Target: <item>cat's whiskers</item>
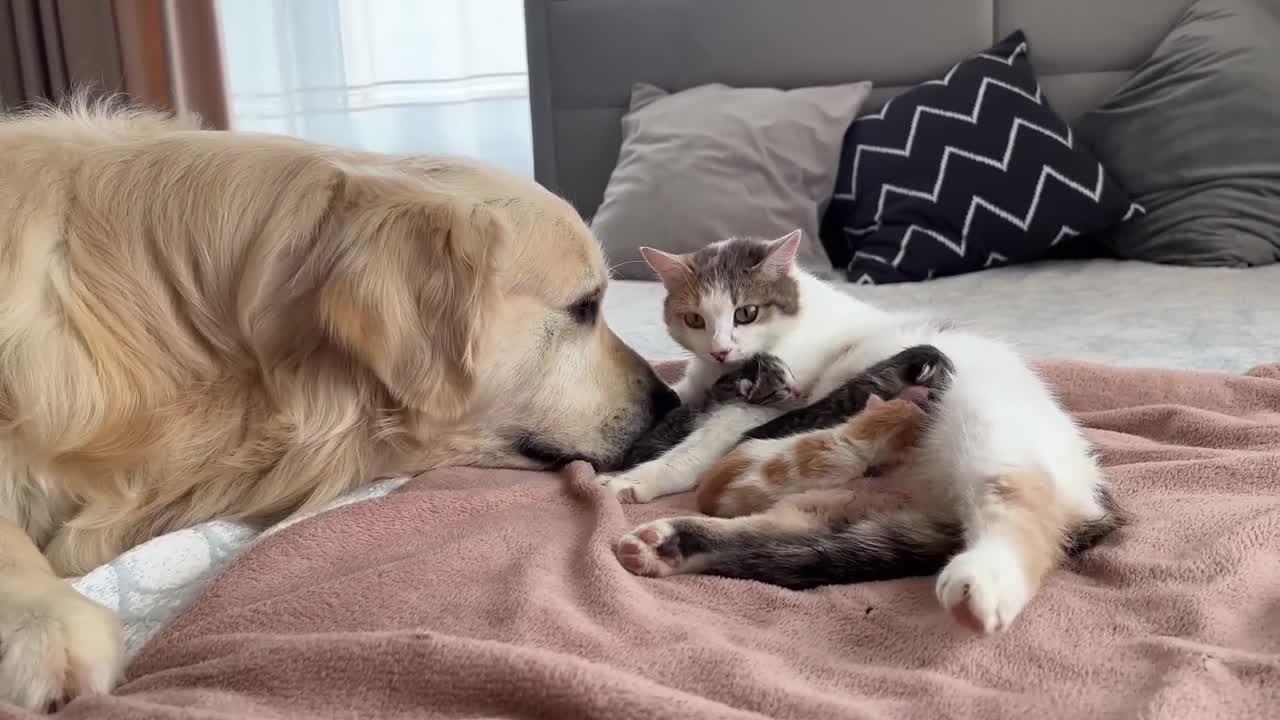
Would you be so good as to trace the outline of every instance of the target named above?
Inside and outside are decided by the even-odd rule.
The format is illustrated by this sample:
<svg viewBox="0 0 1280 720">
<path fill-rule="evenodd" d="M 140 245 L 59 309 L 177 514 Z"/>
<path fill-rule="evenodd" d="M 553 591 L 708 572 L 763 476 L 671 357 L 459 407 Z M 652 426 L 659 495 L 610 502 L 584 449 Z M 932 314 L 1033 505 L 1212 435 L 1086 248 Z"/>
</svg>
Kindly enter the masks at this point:
<svg viewBox="0 0 1280 720">
<path fill-rule="evenodd" d="M 973 333 L 948 329 L 912 313 L 899 315 L 870 306 L 799 270 L 794 263 L 799 231 L 773 241 L 729 240 L 680 257 L 651 249 L 646 256 L 667 285 L 664 315 L 678 345 L 706 345 L 716 326 L 729 327 L 729 302 L 707 302 L 701 311 L 720 315 L 679 324 L 698 308 L 700 296 L 742 298 L 777 310 L 732 331 L 743 350 L 766 344 L 796 359 L 792 381 L 818 399 L 790 412 L 752 406 L 750 387 L 735 382 L 753 377 L 696 354 L 674 389 L 686 404 L 658 424 L 663 436 L 648 439 L 642 463 L 609 479 L 608 489 L 631 503 L 694 489 L 702 480 L 699 507 L 736 518 L 687 517 L 663 520 L 637 529 L 619 544 L 619 560 L 639 574 L 711 573 L 796 587 L 938 573 L 933 590 L 941 605 L 961 623 L 987 634 L 1006 628 L 1017 617 L 1059 559 L 1096 542 L 1123 521 L 1085 435 L 1024 358 L 1009 344 Z M 849 479 L 899 460 L 914 445 L 907 471 L 894 475 L 891 502 L 873 516 L 849 517 Z M 777 316 L 790 316 L 774 336 L 761 329 Z M 914 403 L 924 385 L 931 394 L 927 412 Z M 730 396 L 714 395 L 720 379 L 728 380 Z M 686 556 L 682 547 L 701 548 Z"/>
<path fill-rule="evenodd" d="M 607 270 L 608 276 L 611 279 L 618 279 L 615 273 L 617 269 L 627 265 L 639 263 L 646 264 L 644 260 L 632 260 L 630 261 L 623 261 L 609 266 Z"/>
</svg>

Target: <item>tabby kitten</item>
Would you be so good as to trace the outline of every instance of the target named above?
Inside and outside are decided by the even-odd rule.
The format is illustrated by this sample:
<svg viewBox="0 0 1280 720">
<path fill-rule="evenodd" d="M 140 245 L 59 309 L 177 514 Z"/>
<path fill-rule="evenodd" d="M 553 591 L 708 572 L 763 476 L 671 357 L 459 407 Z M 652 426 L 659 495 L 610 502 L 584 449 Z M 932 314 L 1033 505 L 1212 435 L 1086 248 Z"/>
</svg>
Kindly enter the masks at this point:
<svg viewBox="0 0 1280 720">
<path fill-rule="evenodd" d="M 838 426 L 779 440 L 741 445 L 704 475 L 697 494 L 701 509 L 724 517 L 688 516 L 648 522 L 620 539 L 615 551 L 621 564 L 635 574 L 658 577 L 682 573 L 697 573 L 756 580 L 799 590 L 829 584 L 882 580 L 937 572 L 944 554 L 959 545 L 956 525 L 937 522 L 915 508 L 917 499 L 894 478 L 872 477 L 871 470 L 901 462 L 928 419 L 919 396 L 886 401 L 872 394 L 863 411 Z M 939 552 L 918 552 L 920 547 L 937 547 Z"/>
<path fill-rule="evenodd" d="M 797 231 L 777 240 L 730 240 L 685 256 L 648 249 L 644 253 L 668 290 L 663 313 L 673 338 L 696 356 L 678 389 L 682 397 L 695 397 L 720 375 L 722 364 L 765 351 L 783 359 L 806 396 L 819 400 L 881 360 L 912 346 L 930 345 L 944 353 L 955 369 L 943 386 L 931 392 L 927 422 L 917 428 L 914 449 L 889 478 L 867 480 L 909 495 L 911 503 L 853 515 L 846 511 L 857 498 L 846 488 L 811 490 L 787 496 L 761 513 L 732 518 L 676 518 L 640 526 L 619 545 L 620 558 L 630 569 L 647 574 L 717 572 L 793 586 L 938 572 L 934 590 L 941 605 L 956 621 L 987 634 L 1012 624 L 1062 557 L 1098 540 L 1123 520 L 1083 433 L 1028 364 L 1006 343 L 924 318 L 886 311 L 860 301 L 798 268 L 794 261 L 801 235 Z M 661 495 L 687 491 L 749 432 L 783 414 L 777 407 L 734 404 L 713 410 L 683 442 L 657 458 L 608 479 L 608 487 L 623 499 L 642 503 Z M 775 439 L 747 439 L 740 451 L 754 453 L 761 443 L 799 444 L 812 433 Z M 849 421 L 870 425 L 891 403 L 879 404 Z"/>
<path fill-rule="evenodd" d="M 786 414 L 747 433 L 742 439 L 773 438 L 838 425 L 862 410 L 871 397 L 893 398 L 915 389 L 927 395 L 929 386 L 938 387 L 949 375 L 952 366 L 945 356 L 930 346 L 917 346 L 903 351 L 871 368 L 815 403 L 797 407 Z M 648 433 L 637 441 L 613 470 L 623 471 L 659 456 L 685 439 L 711 410 L 734 402 L 782 408 L 794 407 L 805 399 L 795 386 L 792 372 L 781 359 L 768 353 L 751 356 L 738 369 L 725 372 L 703 397 L 692 399 L 667 415 Z"/>
<path fill-rule="evenodd" d="M 849 481 L 894 464 L 923 418 L 932 398 L 944 389 L 953 371 L 950 360 L 932 345 L 910 347 L 878 363 L 814 403 L 785 414 L 744 434 L 743 442 L 699 478 L 697 493 L 699 510 L 707 514 L 728 517 L 762 511 L 787 494 L 826 487 L 838 487 Z M 903 425 L 875 420 L 877 415 L 903 420 Z M 894 397 L 911 402 L 895 402 L 889 409 L 879 407 Z M 864 412 L 874 412 L 871 420 L 859 416 Z"/>
<path fill-rule="evenodd" d="M 614 470 L 622 471 L 656 458 L 685 439 L 694 429 L 700 419 L 713 409 L 733 403 L 782 406 L 787 403 L 794 403 L 800 396 L 794 384 L 790 369 L 777 357 L 766 353 L 752 356 L 738 368 L 730 370 L 720 377 L 703 396 L 690 399 L 668 414 L 651 430 L 635 442 Z"/>
<path fill-rule="evenodd" d="M 954 369 L 948 357 L 932 345 L 916 345 L 878 362 L 823 397 L 752 429 L 743 435 L 743 440 L 783 438 L 801 433 L 840 425 L 863 410 L 871 398 L 890 399 L 908 394 L 922 404 L 937 396 L 947 386 Z"/>
</svg>

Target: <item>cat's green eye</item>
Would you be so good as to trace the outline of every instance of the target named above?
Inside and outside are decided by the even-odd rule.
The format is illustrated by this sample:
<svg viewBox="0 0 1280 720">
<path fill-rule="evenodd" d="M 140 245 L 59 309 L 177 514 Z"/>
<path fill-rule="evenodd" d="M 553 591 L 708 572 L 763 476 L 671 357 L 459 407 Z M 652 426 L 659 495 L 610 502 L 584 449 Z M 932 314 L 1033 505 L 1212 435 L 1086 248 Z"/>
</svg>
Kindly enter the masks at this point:
<svg viewBox="0 0 1280 720">
<path fill-rule="evenodd" d="M 701 329 L 705 327 L 705 322 L 701 315 L 694 313 L 685 313 L 682 318 L 684 323 L 690 328 L 695 329 Z"/>
<path fill-rule="evenodd" d="M 759 310 L 758 305 L 747 305 L 736 308 L 734 315 L 734 323 L 740 325 L 751 324 L 757 319 Z"/>
</svg>

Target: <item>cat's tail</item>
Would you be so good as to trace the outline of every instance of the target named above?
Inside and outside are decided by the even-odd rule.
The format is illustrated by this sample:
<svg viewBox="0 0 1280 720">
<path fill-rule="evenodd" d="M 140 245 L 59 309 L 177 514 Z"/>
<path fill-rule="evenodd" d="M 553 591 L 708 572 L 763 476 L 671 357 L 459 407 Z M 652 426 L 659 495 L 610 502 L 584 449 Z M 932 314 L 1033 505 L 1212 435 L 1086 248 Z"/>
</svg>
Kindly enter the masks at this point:
<svg viewBox="0 0 1280 720">
<path fill-rule="evenodd" d="M 730 552 L 717 554 L 716 560 L 702 572 L 729 577 L 756 580 L 793 589 L 804 589 L 833 584 L 845 584 L 932 575 L 939 571 L 948 559 L 960 550 L 963 532 L 958 524 L 943 522 L 915 512 L 899 511 L 862 518 L 843 526 L 813 531 L 764 533 L 754 542 L 748 542 Z"/>
<path fill-rule="evenodd" d="M 619 544 L 619 560 L 635 573 L 659 575 L 695 573 L 758 581 L 798 590 L 824 586 L 934 575 L 963 547 L 963 529 L 959 523 L 910 509 L 870 513 L 849 521 L 837 521 L 798 505 L 744 517 L 730 518 L 690 516 L 657 521 L 637 528 Z M 1064 555 L 1074 555 L 1090 548 L 1127 519 L 1104 490 L 1107 513 L 1071 529 L 1063 539 Z"/>
<path fill-rule="evenodd" d="M 826 527 L 798 527 L 761 516 L 728 519 L 691 516 L 657 521 L 638 528 L 619 544 L 619 556 L 625 567 L 642 574 L 698 573 L 758 581 L 794 589 L 927 575 L 937 572 L 960 547 L 962 533 L 958 525 L 937 521 L 917 512 L 901 511 L 867 516 L 848 523 Z"/>
</svg>

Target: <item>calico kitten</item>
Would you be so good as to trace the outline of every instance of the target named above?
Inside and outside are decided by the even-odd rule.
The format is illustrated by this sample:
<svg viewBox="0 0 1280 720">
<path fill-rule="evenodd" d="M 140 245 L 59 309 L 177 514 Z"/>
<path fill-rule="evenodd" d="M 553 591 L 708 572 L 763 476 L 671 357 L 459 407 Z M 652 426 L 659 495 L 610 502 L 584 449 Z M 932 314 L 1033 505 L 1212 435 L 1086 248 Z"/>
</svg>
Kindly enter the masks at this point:
<svg viewBox="0 0 1280 720">
<path fill-rule="evenodd" d="M 663 312 L 673 338 L 696 356 L 678 390 L 682 398 L 697 396 L 722 373 L 715 370 L 733 359 L 767 352 L 783 359 L 808 397 L 819 400 L 881 360 L 911 346 L 930 345 L 945 353 L 955 372 L 932 396 L 928 417 L 907 460 L 887 479 L 912 499 L 910 505 L 857 516 L 845 513 L 852 500 L 847 489 L 810 490 L 786 497 L 762 513 L 733 518 L 680 518 L 640 526 L 620 545 L 642 560 L 628 565 L 661 572 L 722 572 L 800 587 L 808 583 L 899 576 L 941 569 L 934 586 L 939 603 L 959 622 L 986 634 L 1004 629 L 1021 613 L 1047 574 L 1063 556 L 1095 542 L 1123 521 L 1085 436 L 1032 369 L 1010 346 L 993 339 L 919 317 L 885 311 L 860 301 L 798 268 L 794 261 L 800 238 L 798 231 L 773 241 L 753 239 L 725 241 L 690 255 L 671 255 L 650 249 L 643 252 L 668 290 Z M 608 479 L 608 487 L 622 498 L 644 502 L 661 495 L 692 490 L 701 475 L 738 444 L 742 435 L 782 415 L 780 408 L 736 404 L 712 410 L 683 442 L 657 458 Z M 753 452 L 757 443 L 803 443 L 808 433 L 779 439 L 747 439 L 742 452 Z M 736 565 L 714 566 L 711 559 L 737 553 Z M 849 422 L 870 422 L 866 411 Z"/>
<path fill-rule="evenodd" d="M 704 476 L 699 491 L 699 505 L 726 517 L 691 516 L 666 519 L 644 524 L 621 539 L 615 551 L 622 566 L 636 574 L 658 577 L 681 573 L 699 573 L 762 581 L 793 589 L 804 589 L 827 584 L 882 580 L 937 572 L 942 555 L 917 552 L 923 546 L 953 549 L 958 545 L 957 525 L 937 522 L 914 510 L 915 498 L 892 479 L 868 477 L 871 468 L 896 463 L 909 451 L 927 420 L 920 403 L 905 398 L 886 401 L 872 394 L 864 411 L 838 425 L 780 441 L 765 451 L 749 445 L 740 446 Z M 725 483 L 735 485 L 726 493 Z"/>
<path fill-rule="evenodd" d="M 744 434 L 742 443 L 699 477 L 697 490 L 698 508 L 706 514 L 730 517 L 765 510 L 784 495 L 812 489 L 838 487 L 873 470 L 891 465 L 901 451 L 912 443 L 899 440 L 913 438 L 916 427 L 924 418 L 932 397 L 943 390 L 953 370 L 949 359 L 933 346 L 925 345 L 910 347 L 878 363 L 809 406 L 795 409 Z M 903 398 L 920 407 L 911 413 L 911 404 L 897 403 L 876 413 L 903 420 L 902 426 L 858 417 L 884 403 L 886 398 Z M 863 429 L 870 427 L 879 433 L 870 435 Z M 777 440 L 771 443 L 746 441 Z"/>
<path fill-rule="evenodd" d="M 804 407 L 795 409 L 744 434 L 743 440 L 780 438 L 839 425 L 863 410 L 870 398 L 891 399 L 902 395 L 914 387 L 924 391 L 928 400 L 943 391 L 954 370 L 951 361 L 936 347 L 929 345 L 917 345 L 903 350 L 888 358 L 880 361 L 823 397 Z"/>
<path fill-rule="evenodd" d="M 917 346 L 903 351 L 869 369 L 815 403 L 798 407 L 746 434 L 743 439 L 776 437 L 837 425 L 861 411 L 870 397 L 894 398 L 916 387 L 921 390 L 940 387 L 952 371 L 949 360 L 932 346 Z M 637 441 L 613 470 L 622 471 L 655 458 L 677 445 L 693 431 L 699 419 L 715 408 L 738 401 L 761 406 L 790 407 L 803 398 L 787 365 L 774 355 L 764 353 L 752 356 L 737 369 L 724 373 L 703 397 L 692 399 L 667 415 L 648 433 Z"/>
<path fill-rule="evenodd" d="M 757 405 L 780 405 L 795 401 L 799 396 L 790 369 L 778 357 L 767 354 L 753 355 L 739 367 L 722 375 L 702 397 L 693 398 L 667 414 L 655 427 L 635 442 L 615 469 L 625 470 L 655 458 L 677 445 L 693 431 L 699 419 L 712 409 L 736 402 Z"/>
</svg>

